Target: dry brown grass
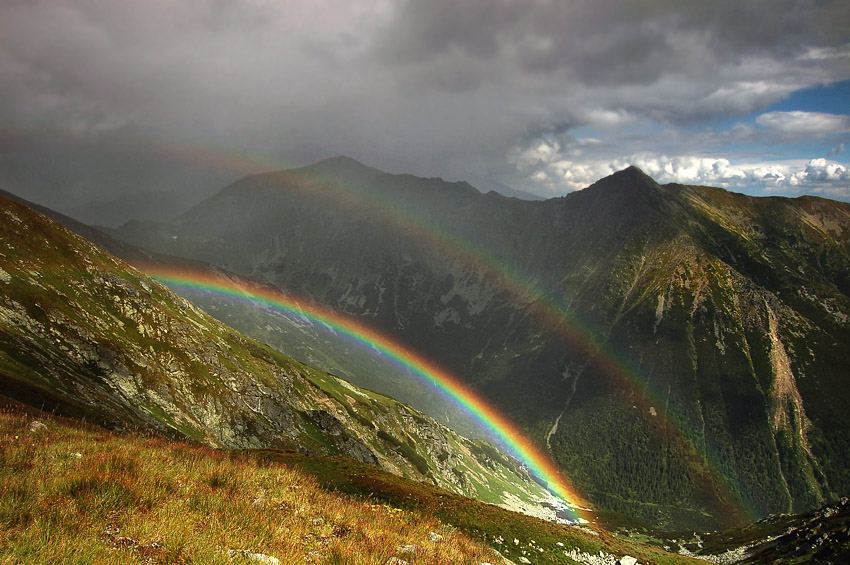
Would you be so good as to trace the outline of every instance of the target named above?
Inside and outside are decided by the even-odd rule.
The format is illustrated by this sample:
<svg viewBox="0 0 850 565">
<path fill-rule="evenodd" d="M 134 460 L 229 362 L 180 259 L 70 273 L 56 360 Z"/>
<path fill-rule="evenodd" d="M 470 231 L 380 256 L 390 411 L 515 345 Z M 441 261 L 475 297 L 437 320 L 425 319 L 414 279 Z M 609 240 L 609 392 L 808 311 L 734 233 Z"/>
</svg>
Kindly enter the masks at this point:
<svg viewBox="0 0 850 565">
<path fill-rule="evenodd" d="M 498 556 L 482 544 L 428 516 L 359 500 L 321 490 L 312 477 L 279 463 L 264 463 L 236 454 L 151 437 L 115 435 L 107 431 L 40 417 L 47 429 L 28 431 L 33 417 L 16 408 L 0 409 L 0 563 L 254 563 L 246 553 L 269 555 L 284 563 L 384 564 L 396 557 L 409 563 L 497 563 Z"/>
</svg>

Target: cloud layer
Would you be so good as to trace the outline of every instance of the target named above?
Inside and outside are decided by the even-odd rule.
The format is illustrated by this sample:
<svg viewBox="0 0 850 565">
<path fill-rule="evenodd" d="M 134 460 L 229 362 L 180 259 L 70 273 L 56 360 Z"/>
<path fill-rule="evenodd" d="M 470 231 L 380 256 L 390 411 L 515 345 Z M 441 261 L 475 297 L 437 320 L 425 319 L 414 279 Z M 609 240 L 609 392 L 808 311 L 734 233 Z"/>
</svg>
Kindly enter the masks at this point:
<svg viewBox="0 0 850 565">
<path fill-rule="evenodd" d="M 700 125 L 762 111 L 797 90 L 850 78 L 847 38 L 850 21 L 845 1 L 750 0 L 725 3 L 677 2 L 670 0 L 582 0 L 566 3 L 541 0 L 323 0 L 315 2 L 256 0 L 220 0 L 120 2 L 109 0 L 9 0 L 0 4 L 0 126 L 0 150 L 23 151 L 16 141 L 22 132 L 34 139 L 51 138 L 82 146 L 94 140 L 145 139 L 217 148 L 225 152 L 267 156 L 284 166 L 343 152 L 385 169 L 458 178 L 486 176 L 533 190 L 562 192 L 589 184 L 602 171 L 639 158 L 671 178 L 720 179 L 756 178 L 731 155 L 723 155 L 723 136 L 740 141 L 747 135 L 786 141 L 848 134 L 848 116 L 799 112 L 769 112 L 735 130 Z M 655 137 L 670 131 L 690 141 L 669 147 Z M 39 149 L 36 142 L 26 148 L 31 159 Z M 529 162 L 537 149 L 550 153 Z M 844 138 L 835 138 L 829 148 L 837 148 Z M 93 153 L 81 162 L 95 162 Z"/>
<path fill-rule="evenodd" d="M 611 161 L 573 161 L 565 159 L 553 160 L 545 163 L 538 161 L 531 175 L 538 181 L 554 189 L 564 185 L 573 190 L 584 188 L 596 180 L 632 165 L 640 168 L 660 183 L 672 183 L 719 186 L 734 190 L 740 190 L 758 186 L 766 193 L 796 194 L 808 192 L 843 198 L 850 196 L 850 168 L 843 164 L 822 158 L 811 159 L 807 161 L 791 160 L 733 165 L 728 159 L 704 157 L 655 155 L 645 153 L 632 155 Z M 535 152 L 531 151 L 516 156 L 518 164 L 522 167 Z M 537 149 L 539 155 L 546 151 Z"/>
</svg>

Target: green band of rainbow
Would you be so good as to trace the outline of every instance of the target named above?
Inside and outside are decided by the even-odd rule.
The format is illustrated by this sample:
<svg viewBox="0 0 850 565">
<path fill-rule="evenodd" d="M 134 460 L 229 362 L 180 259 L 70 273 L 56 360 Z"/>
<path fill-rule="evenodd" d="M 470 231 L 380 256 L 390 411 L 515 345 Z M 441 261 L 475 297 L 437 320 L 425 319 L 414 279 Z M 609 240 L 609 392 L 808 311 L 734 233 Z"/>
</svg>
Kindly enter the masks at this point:
<svg viewBox="0 0 850 565">
<path fill-rule="evenodd" d="M 588 505 L 547 455 L 541 451 L 511 422 L 455 377 L 416 353 L 371 328 L 323 308 L 301 302 L 274 289 L 237 283 L 229 279 L 198 271 L 150 265 L 136 265 L 144 272 L 165 284 L 178 289 L 208 293 L 230 300 L 247 301 L 265 306 L 286 314 L 306 317 L 314 322 L 329 326 L 354 343 L 377 352 L 385 359 L 401 367 L 458 405 L 504 445 L 514 457 L 520 461 L 576 514 L 587 519 L 580 511 L 588 509 Z"/>
</svg>

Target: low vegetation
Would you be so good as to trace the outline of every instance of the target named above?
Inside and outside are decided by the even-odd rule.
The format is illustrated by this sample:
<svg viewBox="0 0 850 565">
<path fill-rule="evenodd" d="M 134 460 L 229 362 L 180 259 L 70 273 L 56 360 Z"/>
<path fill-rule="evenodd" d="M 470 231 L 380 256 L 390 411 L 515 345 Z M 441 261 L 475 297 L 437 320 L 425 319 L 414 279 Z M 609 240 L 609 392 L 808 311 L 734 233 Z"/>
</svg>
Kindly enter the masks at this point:
<svg viewBox="0 0 850 565">
<path fill-rule="evenodd" d="M 411 563 L 495 563 L 497 556 L 486 545 L 429 515 L 323 490 L 310 475 L 281 463 L 261 462 L 255 457 L 151 437 L 132 435 L 121 436 L 103 430 L 39 416 L 38 421 L 21 409 L 8 406 L 0 410 L 0 563 L 216 563 L 263 562 L 263 555 L 283 563 L 386 563 L 395 558 Z"/>
<path fill-rule="evenodd" d="M 515 562 L 548 563 L 575 563 L 570 554 L 633 555 L 642 563 L 689 563 L 693 560 L 586 527 L 570 527 L 548 522 L 466 498 L 424 483 L 413 482 L 345 457 L 326 457 L 274 450 L 225 451 L 137 433 L 118 434 L 76 421 L 54 417 L 8 400 L 0 410 L 0 563 L 276 563 L 383 564 L 392 563 L 504 563 L 501 554 Z"/>
</svg>

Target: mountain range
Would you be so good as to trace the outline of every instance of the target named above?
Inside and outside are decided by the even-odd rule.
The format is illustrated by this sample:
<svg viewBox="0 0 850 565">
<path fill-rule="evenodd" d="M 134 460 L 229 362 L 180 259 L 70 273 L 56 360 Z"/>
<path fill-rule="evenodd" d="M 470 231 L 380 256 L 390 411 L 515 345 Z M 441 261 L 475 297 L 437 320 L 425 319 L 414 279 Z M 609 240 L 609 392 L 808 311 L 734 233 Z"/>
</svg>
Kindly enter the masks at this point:
<svg viewBox="0 0 850 565">
<path fill-rule="evenodd" d="M 448 369 L 518 423 L 568 474 L 577 488 L 599 508 L 622 512 L 658 526 L 707 529 L 743 523 L 772 513 L 805 511 L 850 492 L 850 389 L 846 386 L 850 336 L 850 205 L 815 197 L 757 199 L 716 188 L 657 183 L 633 166 L 565 197 L 531 202 L 478 191 L 469 184 L 389 174 L 340 156 L 302 168 L 245 177 L 170 222 L 129 222 L 110 235 L 153 251 L 210 263 L 353 317 L 389 335 Z M 263 333 L 247 315 L 238 330 Z M 441 412 L 420 398 L 424 412 Z"/>
</svg>

